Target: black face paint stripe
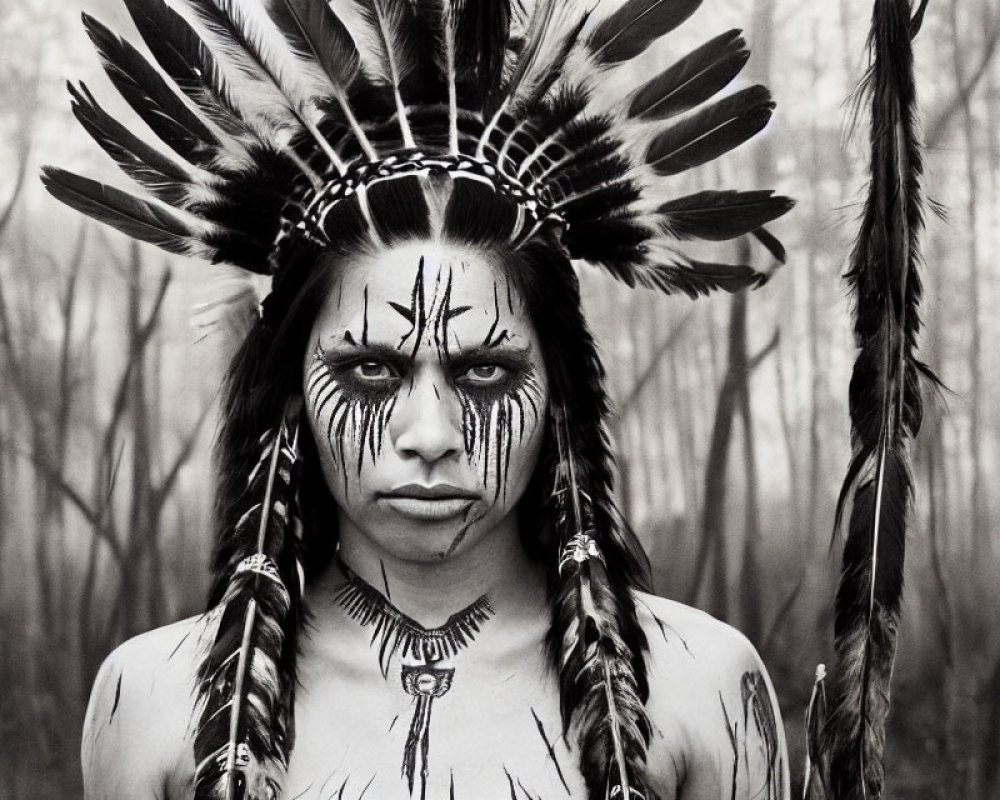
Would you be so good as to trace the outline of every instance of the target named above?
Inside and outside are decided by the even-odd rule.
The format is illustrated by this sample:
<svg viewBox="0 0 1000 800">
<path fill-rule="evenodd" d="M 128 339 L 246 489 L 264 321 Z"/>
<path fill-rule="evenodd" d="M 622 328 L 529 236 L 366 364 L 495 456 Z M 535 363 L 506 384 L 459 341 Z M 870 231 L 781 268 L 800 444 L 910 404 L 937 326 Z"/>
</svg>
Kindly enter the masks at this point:
<svg viewBox="0 0 1000 800">
<path fill-rule="evenodd" d="M 531 713 L 534 719 L 536 726 L 546 748 L 549 757 L 552 761 L 560 780 L 568 795 L 570 795 L 570 790 L 563 773 L 555 752 L 554 746 L 550 741 L 547 736 L 542 722 L 533 708 L 531 708 Z"/>
</svg>

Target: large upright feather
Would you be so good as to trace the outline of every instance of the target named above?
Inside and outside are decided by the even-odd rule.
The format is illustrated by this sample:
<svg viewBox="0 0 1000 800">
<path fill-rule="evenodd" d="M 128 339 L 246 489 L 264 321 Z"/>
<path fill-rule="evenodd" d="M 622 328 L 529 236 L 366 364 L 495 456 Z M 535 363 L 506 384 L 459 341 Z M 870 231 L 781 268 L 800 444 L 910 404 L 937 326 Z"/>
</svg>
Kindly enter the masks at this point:
<svg viewBox="0 0 1000 800">
<path fill-rule="evenodd" d="M 883 748 L 902 591 L 906 517 L 911 502 L 912 486 L 907 443 L 918 433 L 922 412 L 919 379 L 928 369 L 916 359 L 916 335 L 919 328 L 918 305 L 921 297 L 919 239 L 923 224 L 920 182 L 922 157 L 915 122 L 916 109 L 910 0 L 875 0 L 870 39 L 872 63 L 863 85 L 871 104 L 871 179 L 862 222 L 847 278 L 855 294 L 855 338 L 859 351 L 852 375 L 849 400 L 854 452 L 837 506 L 837 529 L 849 511 L 841 577 L 836 602 L 835 641 L 838 661 L 831 685 L 829 714 L 825 732 L 831 794 L 837 800 L 878 800 L 883 787 Z"/>
<path fill-rule="evenodd" d="M 412 148 L 415 144 L 402 94 L 402 84 L 418 62 L 421 43 L 414 40 L 416 21 L 411 1 L 395 2 L 391 0 L 354 0 L 362 18 L 368 26 L 375 52 L 377 69 L 381 80 L 391 88 L 396 106 L 403 147 Z"/>
<path fill-rule="evenodd" d="M 557 409 L 555 423 L 559 462 L 555 492 L 556 520 L 562 543 L 561 579 L 556 600 L 556 615 L 570 621 L 564 628 L 561 644 L 560 693 L 564 731 L 575 723 L 580 733 L 581 765 L 590 799 L 647 797 L 644 778 L 646 749 L 651 729 L 632 665 L 634 654 L 622 639 L 622 615 L 597 543 L 590 498 L 581 487 L 581 467 L 573 450 L 565 410 Z"/>
<path fill-rule="evenodd" d="M 247 481 L 247 497 L 253 501 L 230 535 L 233 554 L 245 556 L 230 573 L 222 604 L 223 609 L 214 645 L 199 668 L 200 719 L 195 736 L 195 800 L 270 800 L 281 796 L 281 787 L 293 740 L 294 636 L 299 621 L 295 617 L 300 591 L 294 545 L 288 545 L 295 532 L 294 497 L 297 429 L 283 422 L 280 428 L 262 436 L 260 460 Z"/>
<path fill-rule="evenodd" d="M 345 171 L 344 162 L 317 128 L 316 121 L 318 114 L 313 86 L 302 80 L 302 74 L 287 42 L 263 7 L 254 3 L 242 3 L 235 0 L 188 0 L 197 17 L 211 38 L 210 44 L 216 48 L 217 60 L 228 60 L 241 77 L 252 82 L 253 87 L 267 98 L 272 111 L 285 110 L 288 117 L 283 120 L 281 115 L 275 120 L 278 126 L 287 126 L 294 131 L 300 126 L 308 132 L 315 143 L 339 172 Z"/>
<path fill-rule="evenodd" d="M 360 54 L 347 28 L 324 0 L 280 0 L 276 5 L 275 21 L 300 57 L 314 60 L 329 80 L 329 89 L 336 100 L 347 123 L 368 158 L 374 160 L 377 154 L 361 127 L 350 105 L 349 92 L 360 71 Z"/>
<path fill-rule="evenodd" d="M 93 17 L 82 14 L 84 27 L 103 60 L 106 72 L 120 93 L 160 139 L 186 159 L 196 163 L 211 153 L 219 143 L 212 132 L 167 82 L 132 45 L 112 32 Z"/>
</svg>

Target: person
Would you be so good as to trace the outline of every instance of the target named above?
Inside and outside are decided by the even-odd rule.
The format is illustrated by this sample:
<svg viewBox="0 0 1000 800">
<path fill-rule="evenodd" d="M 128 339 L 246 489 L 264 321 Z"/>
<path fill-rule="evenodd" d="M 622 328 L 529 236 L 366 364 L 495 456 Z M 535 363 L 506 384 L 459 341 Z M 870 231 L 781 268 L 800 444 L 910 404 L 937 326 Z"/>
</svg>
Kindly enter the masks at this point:
<svg viewBox="0 0 1000 800">
<path fill-rule="evenodd" d="M 149 200 L 49 167 L 45 184 L 57 198 L 130 234 L 172 250 L 272 273 L 272 289 L 227 375 L 217 455 L 217 550 L 208 612 L 136 637 L 110 654 L 95 680 L 83 736 L 84 785 L 87 798 L 525 798 L 786 798 L 789 774 L 780 714 L 763 663 L 745 637 L 705 613 L 650 594 L 646 556 L 612 501 L 612 460 L 604 423 L 609 409 L 598 352 L 583 318 L 573 257 L 599 263 L 626 282 L 692 294 L 757 285 L 766 277 L 747 266 L 701 262 L 669 248 L 668 239 L 755 236 L 777 254 L 781 247 L 762 226 L 789 210 L 790 201 L 767 192 L 705 191 L 673 200 L 659 196 L 662 177 L 711 160 L 763 128 L 772 107 L 765 89 L 756 86 L 712 100 L 745 63 L 747 51 L 738 31 L 717 37 L 627 96 L 626 113 L 610 114 L 590 88 L 684 20 L 699 3 L 627 2 L 600 18 L 569 3 L 541 0 L 530 14 L 507 2 L 432 4 L 370 0 L 333 12 L 322 0 L 291 0 L 271 6 L 192 0 L 183 11 L 158 0 L 125 0 L 136 25 L 166 76 L 94 19 L 84 19 L 117 87 L 173 153 L 153 149 L 105 113 L 85 87 L 72 87 L 76 116 L 125 170 L 155 195 Z"/>
</svg>

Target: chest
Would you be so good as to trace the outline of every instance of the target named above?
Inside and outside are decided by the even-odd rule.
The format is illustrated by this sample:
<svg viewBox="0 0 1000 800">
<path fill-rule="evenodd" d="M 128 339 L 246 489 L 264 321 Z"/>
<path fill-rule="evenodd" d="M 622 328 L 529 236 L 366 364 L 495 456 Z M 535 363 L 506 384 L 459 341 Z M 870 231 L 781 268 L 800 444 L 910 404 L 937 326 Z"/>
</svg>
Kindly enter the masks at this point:
<svg viewBox="0 0 1000 800">
<path fill-rule="evenodd" d="M 306 800 L 374 798 L 380 800 L 475 798 L 479 800 L 526 800 L 585 796 L 576 750 L 562 737 L 555 680 L 539 662 L 503 672 L 457 661 L 453 664 L 430 667 L 393 663 L 384 675 L 373 680 L 342 673 L 336 681 L 312 674 L 312 681 L 303 682 L 296 701 L 297 735 L 286 784 L 286 796 Z"/>
</svg>

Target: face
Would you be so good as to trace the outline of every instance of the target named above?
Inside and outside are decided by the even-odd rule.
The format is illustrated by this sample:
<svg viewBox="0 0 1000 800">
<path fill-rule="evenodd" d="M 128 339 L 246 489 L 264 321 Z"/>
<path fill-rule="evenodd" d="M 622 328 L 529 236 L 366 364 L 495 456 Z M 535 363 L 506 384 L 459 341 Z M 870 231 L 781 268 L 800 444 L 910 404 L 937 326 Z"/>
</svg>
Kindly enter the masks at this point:
<svg viewBox="0 0 1000 800">
<path fill-rule="evenodd" d="M 452 558 L 470 550 L 499 528 L 514 525 L 513 511 L 535 469 L 547 403 L 547 382 L 538 342 L 520 296 L 498 268 L 483 253 L 462 247 L 428 242 L 413 242 L 352 260 L 341 268 L 312 332 L 305 363 L 305 404 L 327 482 L 339 507 L 341 537 L 360 536 L 380 553 L 413 562 Z"/>
</svg>

